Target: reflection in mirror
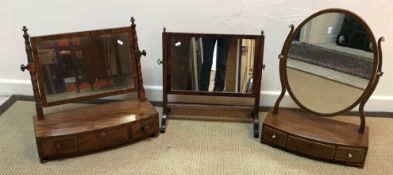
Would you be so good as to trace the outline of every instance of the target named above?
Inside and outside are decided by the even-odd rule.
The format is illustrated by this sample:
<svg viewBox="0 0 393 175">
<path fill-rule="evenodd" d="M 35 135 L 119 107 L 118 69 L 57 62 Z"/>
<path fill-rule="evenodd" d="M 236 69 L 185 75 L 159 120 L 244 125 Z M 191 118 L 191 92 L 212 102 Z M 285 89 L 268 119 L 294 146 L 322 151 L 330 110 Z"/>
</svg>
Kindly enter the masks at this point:
<svg viewBox="0 0 393 175">
<path fill-rule="evenodd" d="M 122 33 L 106 34 L 102 34 L 94 36 L 74 37 L 64 37 L 59 39 L 47 40 L 38 40 L 36 44 L 39 59 L 43 77 L 45 93 L 47 102 L 52 102 L 99 94 L 112 91 L 133 88 L 134 86 L 132 71 L 132 57 L 131 59 L 129 36 L 127 32 Z"/>
<path fill-rule="evenodd" d="M 345 109 L 351 105 L 360 97 L 367 86 L 371 78 L 374 61 L 373 46 L 370 37 L 363 25 L 357 19 L 345 14 L 339 13 L 325 13 L 313 18 L 304 25 L 299 32 L 294 34 L 288 53 L 287 62 L 287 77 L 290 88 L 297 100 L 307 108 L 313 111 L 321 113 L 333 113 Z"/>
<path fill-rule="evenodd" d="M 240 93 L 252 93 L 255 41 L 254 39 L 222 38 L 217 38 L 209 36 L 200 37 L 184 36 L 173 36 L 170 41 L 171 79 L 171 90 L 188 91 L 198 91 Z"/>
</svg>

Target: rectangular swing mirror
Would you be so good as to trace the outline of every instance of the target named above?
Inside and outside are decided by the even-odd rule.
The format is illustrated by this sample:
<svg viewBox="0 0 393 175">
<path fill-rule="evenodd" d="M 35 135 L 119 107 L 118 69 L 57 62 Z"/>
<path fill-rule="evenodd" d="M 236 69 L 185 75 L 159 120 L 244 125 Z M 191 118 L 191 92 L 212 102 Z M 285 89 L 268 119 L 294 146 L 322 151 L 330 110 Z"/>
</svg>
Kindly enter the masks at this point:
<svg viewBox="0 0 393 175">
<path fill-rule="evenodd" d="M 169 32 L 163 31 L 163 66 L 164 78 L 163 89 L 163 114 L 161 132 L 164 133 L 166 128 L 166 116 L 172 112 L 177 113 L 170 109 L 181 107 L 185 107 L 193 110 L 203 108 L 212 111 L 211 109 L 218 110 L 240 110 L 249 112 L 250 116 L 241 116 L 247 118 L 254 122 L 254 137 L 258 137 L 259 133 L 259 120 L 258 113 L 259 109 L 260 89 L 263 64 L 264 35 L 243 35 L 221 34 L 183 33 Z M 213 96 L 216 101 L 202 102 L 195 100 L 187 102 L 181 102 L 173 100 L 168 100 L 168 95 L 195 96 Z M 254 104 L 220 104 L 218 97 L 238 97 L 247 98 L 253 100 Z M 214 117 L 205 117 L 213 120 Z M 237 121 L 235 118 L 230 120 Z"/>
<path fill-rule="evenodd" d="M 40 68 L 37 75 L 41 85 L 39 88 L 41 92 L 43 104 L 45 106 L 86 99 L 95 98 L 135 91 L 137 86 L 134 78 L 136 74 L 133 61 L 134 59 L 131 35 L 131 29 L 128 27 L 114 29 L 72 33 L 46 36 L 33 37 L 31 38 L 33 53 L 36 63 Z"/>
<path fill-rule="evenodd" d="M 186 36 L 181 36 L 173 35 L 170 39 L 170 44 L 169 46 L 171 63 L 170 74 L 170 87 L 172 92 L 200 92 L 207 94 L 212 92 L 217 93 L 233 93 L 252 94 L 253 76 L 255 53 L 255 47 L 256 39 L 247 37 L 221 37 L 209 35 L 197 36 L 190 35 Z"/>
</svg>

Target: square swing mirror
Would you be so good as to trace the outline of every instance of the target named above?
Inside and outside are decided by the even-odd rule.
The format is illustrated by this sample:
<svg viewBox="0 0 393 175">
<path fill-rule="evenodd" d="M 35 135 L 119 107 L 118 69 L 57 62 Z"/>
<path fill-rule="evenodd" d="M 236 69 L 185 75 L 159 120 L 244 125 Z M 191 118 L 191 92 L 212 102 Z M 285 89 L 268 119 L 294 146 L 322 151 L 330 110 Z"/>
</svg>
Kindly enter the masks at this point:
<svg viewBox="0 0 393 175">
<path fill-rule="evenodd" d="M 23 27 L 26 51 L 28 60 L 28 66 L 21 65 L 22 71 L 29 69 L 36 105 L 37 116 L 34 117 L 35 134 L 39 156 L 42 163 L 48 160 L 97 151 L 132 142 L 158 134 L 158 113 L 145 97 L 141 73 L 140 56 L 146 55 L 146 51 L 139 51 L 135 27 L 134 18 L 130 27 L 125 27 L 51 35 L 30 37 L 25 26 Z M 57 105 L 128 93 L 136 92 L 139 99 L 131 99 L 51 113 L 45 115 L 42 108 Z"/>
<path fill-rule="evenodd" d="M 246 118 L 248 121 L 252 121 L 254 125 L 254 136 L 258 138 L 259 130 L 259 118 L 258 114 L 259 110 L 260 90 L 264 42 L 264 35 L 245 35 L 217 34 L 187 33 L 166 32 L 165 28 L 162 34 L 163 44 L 163 61 L 158 60 L 158 64 L 163 63 L 163 111 L 162 124 L 160 130 L 163 134 L 167 126 L 167 119 L 168 115 L 172 116 L 174 109 L 198 110 L 196 115 L 201 114 L 203 110 L 212 111 L 216 112 L 222 110 L 244 111 L 248 112 Z M 171 100 L 167 97 L 170 95 L 174 96 L 178 95 L 194 98 L 199 97 L 214 97 L 216 100 L 220 98 L 230 97 L 247 98 L 252 100 L 251 104 L 219 104 L 214 102 L 200 101 L 193 100 L 188 102 Z M 202 119 L 227 120 L 221 116 L 216 118 L 209 116 Z M 241 120 L 232 117 L 230 120 Z M 246 117 L 242 116 L 243 120 Z"/>
</svg>

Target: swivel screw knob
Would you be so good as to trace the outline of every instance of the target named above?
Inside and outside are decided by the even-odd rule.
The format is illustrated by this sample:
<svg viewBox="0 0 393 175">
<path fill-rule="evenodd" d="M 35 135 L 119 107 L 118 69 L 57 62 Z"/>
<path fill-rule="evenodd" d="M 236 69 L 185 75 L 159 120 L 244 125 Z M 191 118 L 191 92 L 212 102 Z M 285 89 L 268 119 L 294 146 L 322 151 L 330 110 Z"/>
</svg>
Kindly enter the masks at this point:
<svg viewBox="0 0 393 175">
<path fill-rule="evenodd" d="M 28 70 L 28 66 L 23 64 L 21 64 L 20 67 L 21 71 L 24 72 L 27 68 Z"/>
<path fill-rule="evenodd" d="M 141 51 L 141 55 L 146 56 L 146 52 L 147 51 L 143 50 Z"/>
<path fill-rule="evenodd" d="M 163 61 L 159 59 L 157 59 L 157 64 L 160 65 L 164 62 Z"/>
</svg>

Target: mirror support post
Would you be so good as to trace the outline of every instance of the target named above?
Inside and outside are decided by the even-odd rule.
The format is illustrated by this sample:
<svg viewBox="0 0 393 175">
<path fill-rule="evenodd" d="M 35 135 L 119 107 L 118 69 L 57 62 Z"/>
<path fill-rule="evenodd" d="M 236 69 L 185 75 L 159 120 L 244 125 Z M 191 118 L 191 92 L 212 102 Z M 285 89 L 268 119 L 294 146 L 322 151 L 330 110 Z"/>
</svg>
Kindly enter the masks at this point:
<svg viewBox="0 0 393 175">
<path fill-rule="evenodd" d="M 33 55 L 32 54 L 32 50 L 30 42 L 30 37 L 28 33 L 27 34 L 28 29 L 24 25 L 23 27 L 22 31 L 24 32 L 23 37 L 25 41 L 25 49 L 27 56 L 28 61 L 28 65 L 26 66 L 21 65 L 21 70 L 23 71 L 26 69 L 28 69 L 30 73 L 31 81 L 33 87 L 33 91 L 35 100 L 35 104 L 37 116 L 37 120 L 44 120 L 44 116 L 42 107 L 41 100 L 38 88 L 38 80 L 36 74 L 35 68 Z"/>
<path fill-rule="evenodd" d="M 131 17 L 130 22 L 131 20 L 131 27 L 133 35 L 133 49 L 135 54 L 137 71 L 138 90 L 138 98 L 142 101 L 148 100 L 147 99 L 145 95 L 145 91 L 143 86 L 142 73 L 140 60 L 142 55 L 145 56 L 146 56 L 146 51 L 140 51 L 138 45 L 138 41 L 136 31 L 136 26 L 134 17 Z"/>
<path fill-rule="evenodd" d="M 260 91 L 262 75 L 262 71 L 264 68 L 263 62 L 264 40 L 264 32 L 265 31 L 261 30 L 261 37 L 258 37 L 259 42 L 258 49 L 256 54 L 260 56 L 257 60 L 257 62 L 258 63 L 254 64 L 257 69 L 256 68 L 257 73 L 255 74 L 255 78 L 259 81 L 254 81 L 255 85 L 253 85 L 254 103 L 254 112 L 252 113 L 253 121 L 253 134 L 254 138 L 258 138 L 259 136 L 259 112 L 260 98 L 261 94 Z"/>
<path fill-rule="evenodd" d="M 291 43 L 290 39 L 293 34 L 294 30 L 294 25 L 292 24 L 288 26 L 290 27 L 290 29 L 281 51 L 281 53 L 279 56 L 279 71 L 281 86 L 282 89 L 280 94 L 274 105 L 273 114 L 277 114 L 280 103 L 286 92 L 286 88 L 285 81 L 286 76 L 284 70 L 286 65 L 285 64 L 285 60 L 284 55 L 287 51 L 287 49 L 290 43 Z"/>
<path fill-rule="evenodd" d="M 167 117 L 168 111 L 169 113 L 167 102 L 168 104 L 168 93 L 167 80 L 167 76 L 166 67 L 168 63 L 167 62 L 167 55 L 166 50 L 168 49 L 163 49 L 163 61 L 161 61 L 161 62 L 163 66 L 163 110 L 161 122 L 160 133 L 165 133 L 166 127 L 166 123 Z M 163 47 L 167 47 L 167 40 L 166 29 L 164 26 L 162 34 L 162 43 Z"/>
<path fill-rule="evenodd" d="M 373 79 L 372 87 L 370 89 L 367 93 L 367 94 L 361 102 L 360 101 L 359 108 L 360 122 L 360 126 L 358 132 L 360 133 L 364 133 L 365 127 L 365 120 L 364 107 L 369 98 L 376 88 L 377 85 L 380 78 L 383 74 L 382 69 L 382 53 L 381 42 L 386 40 L 385 39 L 384 37 L 380 37 L 378 40 L 377 53 L 377 71 Z"/>
</svg>

